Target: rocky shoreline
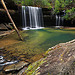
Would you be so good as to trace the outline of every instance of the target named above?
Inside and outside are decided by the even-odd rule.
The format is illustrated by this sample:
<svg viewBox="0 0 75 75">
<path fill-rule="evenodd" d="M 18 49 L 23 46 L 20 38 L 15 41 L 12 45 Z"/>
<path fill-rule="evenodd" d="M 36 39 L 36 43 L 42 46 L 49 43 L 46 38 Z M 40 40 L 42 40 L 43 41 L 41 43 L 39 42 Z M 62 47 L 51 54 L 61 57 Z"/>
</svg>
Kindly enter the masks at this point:
<svg viewBox="0 0 75 75">
<path fill-rule="evenodd" d="M 3 58 L 5 61 L 1 63 L 0 64 L 9 63 L 16 61 L 17 61 L 17 62 L 10 64 L 6 64 L 2 66 L 0 66 L 0 75 L 16 75 L 14 74 L 19 75 L 49 75 L 47 74 L 51 75 L 49 74 L 58 75 L 74 75 L 75 73 L 75 38 L 74 40 L 64 43 L 57 44 L 57 45 L 48 49 L 43 55 L 44 58 L 40 59 L 40 60 L 35 62 L 31 64 L 31 63 L 25 60 L 25 58 L 26 54 L 20 54 L 20 56 L 16 57 L 13 55 L 13 50 L 12 52 L 8 50 L 7 51 L 4 47 L 0 48 L 0 56 L 3 56 Z"/>
<path fill-rule="evenodd" d="M 23 70 L 25 70 L 29 64 L 28 62 L 18 60 L 15 56 L 14 58 L 14 56 L 10 57 L 12 59 L 9 59 L 9 56 L 7 59 L 6 54 L 9 54 L 10 53 L 5 50 L 3 49 L 5 48 L 0 48 L 0 75 L 5 75 L 18 74 L 24 72 Z M 7 52 L 8 53 L 6 53 L 6 52 Z M 5 56 L 4 57 L 4 55 L 5 55 Z"/>
<path fill-rule="evenodd" d="M 51 48 L 50 47 L 48 51 L 46 51 L 45 56 L 45 58 L 43 58 L 40 60 L 30 65 L 29 66 L 27 69 L 26 71 L 25 69 L 25 75 L 75 75 L 75 39 L 73 40 L 65 43 L 61 43 Z"/>
<path fill-rule="evenodd" d="M 61 43 L 51 48 L 50 47 L 48 51 L 46 51 L 45 55 L 44 53 L 44 58 L 40 59 L 40 60 L 33 63 L 29 65 L 29 63 L 24 61 L 19 61 L 15 63 L 9 65 L 5 65 L 3 68 L 3 72 L 1 70 L 0 74 L 3 75 L 12 75 L 10 74 L 15 75 L 13 74 L 20 75 L 46 75 L 50 74 L 57 75 L 74 75 L 75 73 L 75 39 L 73 40 L 65 43 Z M 0 53 L 3 53 L 2 49 L 0 49 Z M 9 61 L 11 62 L 11 60 L 6 60 Z M 2 67 L 0 67 L 1 68 L 2 70 Z M 5 51 L 4 52 L 5 54 Z"/>
</svg>

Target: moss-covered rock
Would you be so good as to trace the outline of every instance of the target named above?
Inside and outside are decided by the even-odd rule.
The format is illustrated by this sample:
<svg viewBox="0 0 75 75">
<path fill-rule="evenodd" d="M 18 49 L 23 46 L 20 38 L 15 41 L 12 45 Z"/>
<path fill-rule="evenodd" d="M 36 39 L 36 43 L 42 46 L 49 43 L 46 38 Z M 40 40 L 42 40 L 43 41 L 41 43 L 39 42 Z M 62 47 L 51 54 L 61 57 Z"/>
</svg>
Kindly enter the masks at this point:
<svg viewBox="0 0 75 75">
<path fill-rule="evenodd" d="M 37 70 L 41 67 L 38 66 L 40 66 L 47 61 L 45 59 L 47 58 L 42 59 L 44 58 L 40 59 L 40 60 L 33 63 L 29 65 L 27 69 L 25 70 L 25 74 L 28 75 L 35 75 L 36 74 L 37 75 L 36 72 L 37 74 Z"/>
<path fill-rule="evenodd" d="M 53 50 L 48 52 L 48 55 L 47 55 L 45 60 L 46 62 L 39 66 L 37 67 L 39 67 L 38 70 L 36 70 L 35 74 L 33 71 L 34 75 L 74 75 L 75 74 L 74 69 L 75 71 L 75 63 L 74 65 L 75 59 L 75 40 L 73 40 L 68 42 L 62 44 L 62 43 L 59 44 L 53 47 L 54 49 Z"/>
</svg>

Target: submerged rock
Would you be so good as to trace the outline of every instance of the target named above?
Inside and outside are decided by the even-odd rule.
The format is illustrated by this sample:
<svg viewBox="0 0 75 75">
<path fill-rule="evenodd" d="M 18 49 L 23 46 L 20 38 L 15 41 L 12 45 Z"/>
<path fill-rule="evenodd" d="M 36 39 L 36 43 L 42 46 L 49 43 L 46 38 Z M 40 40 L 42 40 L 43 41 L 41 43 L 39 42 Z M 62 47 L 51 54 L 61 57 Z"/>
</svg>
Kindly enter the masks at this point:
<svg viewBox="0 0 75 75">
<path fill-rule="evenodd" d="M 14 64 L 18 62 L 19 61 L 9 61 L 11 62 L 6 62 L 2 64 L 0 64 L 1 66 L 8 65 Z"/>
<path fill-rule="evenodd" d="M 23 67 L 28 65 L 28 63 L 23 61 L 21 61 L 18 63 L 6 66 L 4 69 L 5 72 L 12 71 L 14 71 L 22 69 Z"/>
<path fill-rule="evenodd" d="M 5 47 L 1 47 L 0 50 L 3 50 L 4 48 Z"/>
<path fill-rule="evenodd" d="M 4 61 L 3 56 L 0 56 L 0 64 L 3 63 L 5 60 Z M 2 65 L 0 65 L 0 66 L 1 66 Z"/>
</svg>

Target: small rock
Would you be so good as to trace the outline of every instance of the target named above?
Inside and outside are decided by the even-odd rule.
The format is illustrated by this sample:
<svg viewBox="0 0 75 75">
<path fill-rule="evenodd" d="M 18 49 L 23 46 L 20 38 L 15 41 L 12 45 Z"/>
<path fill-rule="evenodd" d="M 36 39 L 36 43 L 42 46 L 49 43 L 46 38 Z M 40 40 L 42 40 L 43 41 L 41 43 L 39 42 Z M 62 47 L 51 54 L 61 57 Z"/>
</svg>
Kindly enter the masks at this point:
<svg viewBox="0 0 75 75">
<path fill-rule="evenodd" d="M 1 65 L 0 67 L 0 71 L 2 71 L 3 67 Z"/>
<path fill-rule="evenodd" d="M 39 66 L 36 70 L 40 69 L 40 68 Z"/>
<path fill-rule="evenodd" d="M 4 48 L 5 47 L 1 47 L 0 50 L 3 50 Z"/>
<path fill-rule="evenodd" d="M 28 65 L 28 63 L 23 61 L 21 61 L 18 63 L 6 66 L 4 69 L 5 72 L 12 71 L 14 71 L 22 69 L 23 67 Z"/>
<path fill-rule="evenodd" d="M 49 66 L 49 64 L 46 64 L 45 67 Z"/>
<path fill-rule="evenodd" d="M 26 58 L 21 58 L 20 60 L 24 61 Z"/>
<path fill-rule="evenodd" d="M 0 66 L 1 64 L 2 63 L 6 60 L 3 59 L 1 60 L 0 61 Z"/>
<path fill-rule="evenodd" d="M 3 56 L 0 56 L 0 64 L 3 63 L 5 60 L 4 61 Z M 2 65 L 0 65 L 0 66 L 1 66 Z"/>
<path fill-rule="evenodd" d="M 71 49 L 74 51 L 75 49 Z"/>
<path fill-rule="evenodd" d="M 24 67 L 21 71 L 19 71 L 17 75 L 25 75 L 22 73 L 24 73 L 27 68 L 28 67 Z"/>
<path fill-rule="evenodd" d="M 24 55 L 20 55 L 20 58 L 24 58 L 26 56 Z"/>
<path fill-rule="evenodd" d="M 3 58 L 3 56 L 0 56 L 0 60 L 4 59 Z"/>
<path fill-rule="evenodd" d="M 39 72 L 34 75 L 40 75 L 40 72 Z"/>
<path fill-rule="evenodd" d="M 70 43 L 74 43 L 75 42 L 75 38 L 74 40 L 70 41 Z"/>
<path fill-rule="evenodd" d="M 48 48 L 51 49 L 53 48 Z"/>
<path fill-rule="evenodd" d="M 68 56 L 71 56 L 71 54 L 68 54 Z"/>
</svg>

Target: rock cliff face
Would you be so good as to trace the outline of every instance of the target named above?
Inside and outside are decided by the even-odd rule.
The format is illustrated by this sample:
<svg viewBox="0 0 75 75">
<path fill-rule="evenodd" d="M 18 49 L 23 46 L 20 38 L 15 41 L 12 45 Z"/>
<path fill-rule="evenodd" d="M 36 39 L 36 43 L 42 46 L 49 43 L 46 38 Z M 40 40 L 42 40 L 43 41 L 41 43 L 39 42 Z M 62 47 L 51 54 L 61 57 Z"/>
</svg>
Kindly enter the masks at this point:
<svg viewBox="0 0 75 75">
<path fill-rule="evenodd" d="M 75 75 L 75 40 L 71 40 L 73 41 L 70 41 L 66 43 L 61 43 L 51 48 L 47 51 L 45 55 L 46 55 L 46 57 L 35 63 L 34 63 L 28 67 L 28 69 L 24 72 L 27 72 L 27 74 L 40 75 Z M 30 69 L 31 66 L 32 66 L 34 67 Z M 38 64 L 42 62 L 43 62 L 42 64 Z M 33 69 L 34 68 L 36 69 Z"/>
<path fill-rule="evenodd" d="M 56 15 L 53 15 L 53 14 L 52 10 L 46 8 L 42 8 L 44 21 L 44 26 L 47 27 L 56 26 Z M 63 22 L 63 26 L 75 27 L 75 22 L 74 20 L 72 25 L 71 20 L 65 20 L 64 18 Z M 65 14 L 62 12 L 61 11 L 58 15 L 62 16 L 63 15 Z M 62 21 L 60 19 L 61 24 L 60 22 L 60 26 L 62 26 Z"/>
<path fill-rule="evenodd" d="M 21 13 L 17 10 L 9 10 L 9 12 L 12 18 L 17 26 L 18 27 L 20 27 L 22 24 L 22 19 L 21 21 L 22 17 L 21 19 Z M 4 9 L 0 9 L 0 24 L 3 23 L 8 23 L 6 24 L 11 23 L 10 20 L 7 15 L 6 11 Z"/>
<path fill-rule="evenodd" d="M 46 27 L 55 26 L 56 25 L 55 20 L 56 22 L 55 15 L 52 15 L 52 10 L 50 10 L 46 8 L 42 8 L 43 13 L 44 25 Z"/>
</svg>

